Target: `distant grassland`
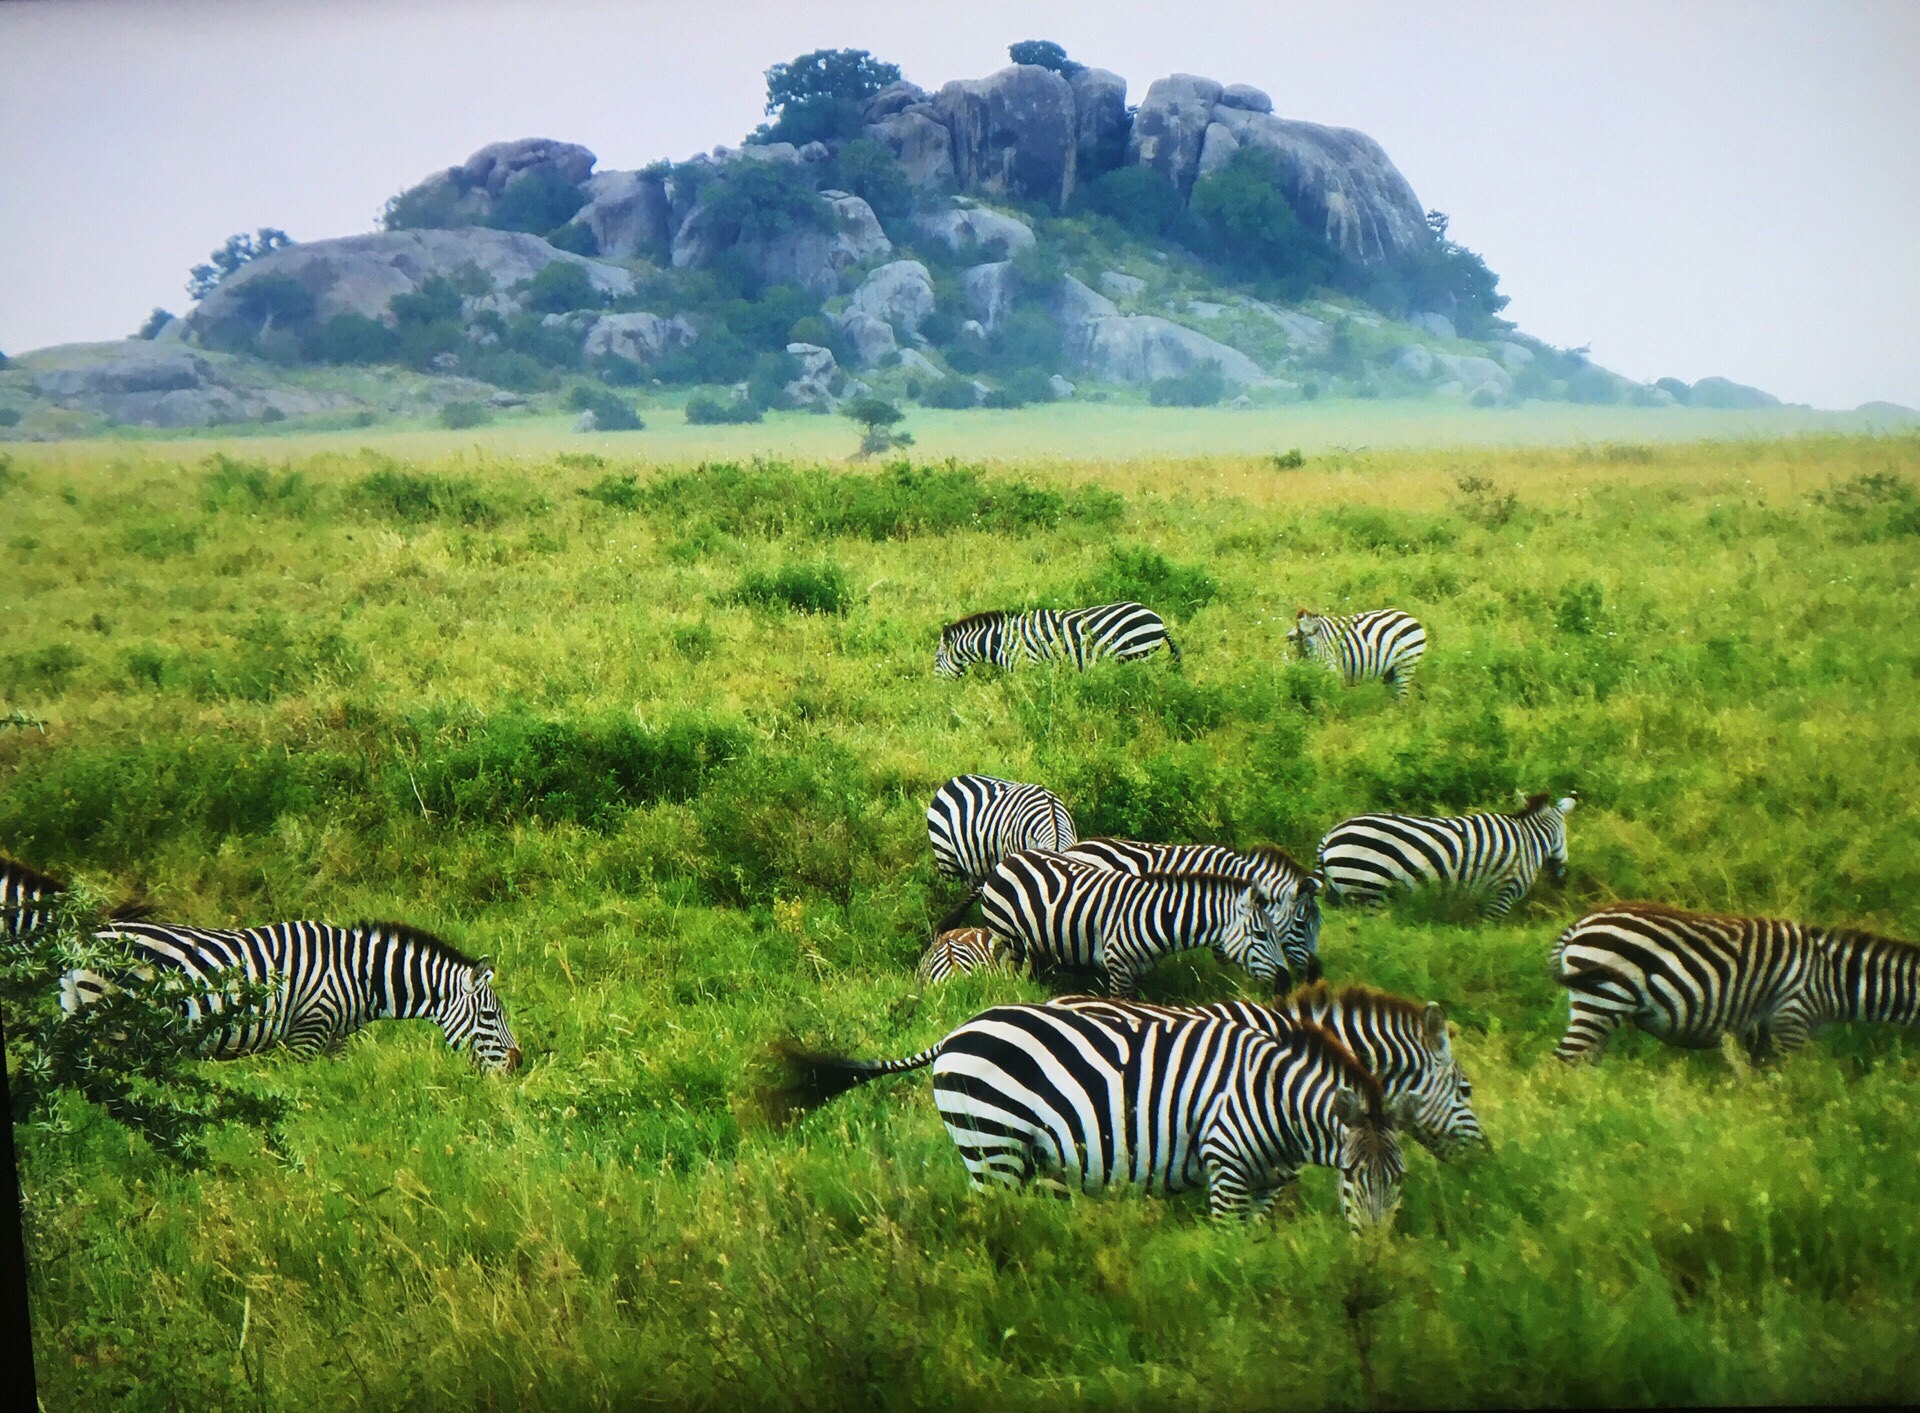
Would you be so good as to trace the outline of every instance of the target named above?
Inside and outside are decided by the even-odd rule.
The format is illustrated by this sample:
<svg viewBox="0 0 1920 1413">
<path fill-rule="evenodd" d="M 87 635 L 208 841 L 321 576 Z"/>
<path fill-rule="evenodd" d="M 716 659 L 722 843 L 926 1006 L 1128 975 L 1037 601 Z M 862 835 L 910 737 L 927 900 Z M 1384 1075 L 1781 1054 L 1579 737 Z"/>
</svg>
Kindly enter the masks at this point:
<svg viewBox="0 0 1920 1413">
<path fill-rule="evenodd" d="M 1549 1055 L 1566 1012 L 1545 958 L 1568 919 L 1614 896 L 1811 917 L 1920 938 L 1919 437 L 1339 451 L 1282 471 L 1261 455 L 1158 460 L 1107 446 L 1068 462 L 694 469 L 540 449 L 501 430 L 447 436 L 436 458 L 278 442 L 15 447 L 0 486 L 0 717 L 0 848 L 43 868 L 148 890 L 164 916 L 213 925 L 298 916 L 402 916 L 489 955 L 531 1066 L 506 1082 L 471 1075 L 425 1022 L 369 1030 L 335 1063 L 247 1062 L 246 1074 L 296 1103 L 281 1151 L 233 1134 L 209 1171 L 183 1175 L 90 1114 L 23 1137 L 40 1374 L 47 1407 L 1166 1407 L 1907 1400 L 1920 1396 L 1920 1062 L 1910 1035 L 1843 1029 L 1771 1072 L 1626 1035 L 1597 1069 L 1566 1071 Z M 939 780 L 972 769 L 1046 783 L 1068 798 L 1083 832 L 1312 846 L 1330 823 L 1363 809 L 1504 807 L 1521 791 L 1578 789 L 1570 879 L 1487 927 L 1434 904 L 1327 915 L 1326 970 L 1446 1004 L 1494 1152 L 1441 1166 L 1416 1151 L 1393 1234 L 1351 1239 L 1325 1171 L 1268 1227 L 1214 1228 L 1197 1200 L 973 1196 L 920 1078 L 873 1086 L 782 1132 L 757 1115 L 766 1042 L 787 1033 L 876 1055 L 917 1049 L 993 1000 L 1045 994 L 1024 980 L 976 981 L 920 995 L 911 964 L 955 890 L 931 876 L 923 809 Z M 1187 660 L 937 683 L 929 670 L 939 624 L 972 609 L 1128 596 L 1165 609 Z M 1413 610 L 1433 640 L 1407 703 L 1285 660 L 1295 607 Z M 1146 986 L 1160 1000 L 1252 994 L 1206 958 L 1167 964 Z"/>
</svg>

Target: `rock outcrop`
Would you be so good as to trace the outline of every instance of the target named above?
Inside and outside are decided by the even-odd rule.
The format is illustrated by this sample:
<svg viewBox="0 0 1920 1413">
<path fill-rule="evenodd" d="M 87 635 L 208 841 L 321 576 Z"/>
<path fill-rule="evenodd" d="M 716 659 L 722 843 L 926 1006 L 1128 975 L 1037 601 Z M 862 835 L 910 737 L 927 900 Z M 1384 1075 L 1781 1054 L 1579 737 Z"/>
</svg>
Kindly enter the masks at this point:
<svg viewBox="0 0 1920 1413">
<path fill-rule="evenodd" d="M 950 190 L 955 184 L 952 136 L 931 104 L 920 103 L 903 110 L 892 112 L 870 123 L 865 130 L 865 135 L 883 144 L 892 152 L 912 185 L 923 190 Z"/>
<path fill-rule="evenodd" d="M 647 312 L 600 315 L 584 332 L 582 353 L 590 361 L 610 356 L 624 359 L 642 367 L 649 366 L 670 350 L 692 343 L 698 334 L 696 328 L 682 315 L 669 318 Z"/>
<path fill-rule="evenodd" d="M 872 368 L 898 348 L 898 341 L 890 324 L 860 309 L 850 309 L 838 317 L 838 325 L 855 351 L 862 366 Z"/>
<path fill-rule="evenodd" d="M 259 281 L 285 278 L 302 286 L 313 299 L 313 319 L 319 323 L 342 313 L 391 321 L 389 304 L 396 295 L 413 292 L 434 276 L 453 276 L 473 269 L 502 289 L 531 278 L 557 260 L 582 266 L 592 287 L 604 294 L 621 295 L 633 289 L 634 276 L 625 268 L 561 251 L 534 235 L 479 228 L 445 230 L 405 230 L 293 244 L 250 262 L 225 279 L 186 317 L 192 334 L 206 343 L 242 342 L 259 332 L 259 322 L 249 290 Z"/>
<path fill-rule="evenodd" d="M 579 145 L 539 137 L 489 144 L 461 163 L 430 176 L 397 198 L 394 209 L 402 214 L 409 227 L 487 224 L 495 218 L 495 204 L 507 195 L 509 187 L 532 181 L 580 188 L 587 181 L 597 159 L 591 151 Z"/>
<path fill-rule="evenodd" d="M 1069 332 L 1068 350 L 1091 379 L 1142 386 L 1162 378 L 1184 375 L 1212 362 L 1229 383 L 1243 386 L 1269 382 L 1267 372 L 1242 352 L 1168 320 L 1150 315 L 1114 315 L 1094 319 Z"/>
<path fill-rule="evenodd" d="M 673 230 L 670 198 L 663 178 L 630 171 L 613 171 L 594 174 L 585 184 L 587 201 L 573 221 L 594 233 L 600 255 L 611 259 L 667 259 Z"/>
<path fill-rule="evenodd" d="M 1700 379 L 1691 385 L 1685 402 L 1688 406 L 1700 408 L 1755 410 L 1782 406 L 1781 400 L 1757 388 L 1739 383 L 1723 377 L 1714 376 Z"/>
<path fill-rule="evenodd" d="M 953 81 L 942 87 L 933 104 L 951 135 L 956 180 L 964 190 L 1039 200 L 1059 209 L 1071 198 L 1075 185 L 1078 134 L 1073 87 L 1058 72 L 1034 65 L 1012 65 L 984 79 Z"/>
<path fill-rule="evenodd" d="M 888 325 L 898 334 L 911 339 L 918 338 L 921 323 L 935 310 L 935 298 L 930 272 L 919 261 L 905 260 L 882 265 L 871 272 L 849 300 L 847 313 L 864 315 Z"/>
<path fill-rule="evenodd" d="M 1030 226 L 1019 219 L 978 206 L 966 198 L 955 198 L 952 207 L 921 214 L 914 219 L 914 229 L 921 237 L 938 241 L 956 254 L 976 253 L 1003 260 L 1035 246 L 1036 239 Z"/>
<path fill-rule="evenodd" d="M 345 398 L 283 386 L 259 386 L 259 367 L 249 369 L 231 356 L 138 339 L 112 343 L 69 345 L 42 350 L 18 361 L 34 392 L 55 406 L 89 412 L 119 424 L 181 429 L 309 414 L 346 404 Z"/>
<path fill-rule="evenodd" d="M 1126 105 L 1126 82 L 1121 76 L 1103 69 L 1082 68 L 1070 75 L 1068 81 L 1073 95 L 1077 180 L 1124 159 L 1130 126 Z"/>
<path fill-rule="evenodd" d="M 1011 261 L 995 261 L 969 267 L 961 273 L 961 281 L 971 313 L 988 332 L 995 330 L 1011 308 L 1021 286 L 1020 276 Z"/>
<path fill-rule="evenodd" d="M 1153 82 L 1135 114 L 1129 144 L 1129 160 L 1158 172 L 1172 184 L 1184 200 L 1189 196 L 1198 171 L 1202 145 L 1223 89 L 1217 81 L 1195 75 L 1177 74 Z"/>
<path fill-rule="evenodd" d="M 694 206 L 671 241 L 670 260 L 675 268 L 706 269 L 724 253 L 733 249 L 764 283 L 795 285 L 823 298 L 839 292 L 842 271 L 852 265 L 890 254 L 893 246 L 865 199 L 830 189 L 820 194 L 829 207 L 827 228 L 792 227 L 766 238 L 742 238 L 738 229 L 727 229 L 706 206 Z"/>
</svg>

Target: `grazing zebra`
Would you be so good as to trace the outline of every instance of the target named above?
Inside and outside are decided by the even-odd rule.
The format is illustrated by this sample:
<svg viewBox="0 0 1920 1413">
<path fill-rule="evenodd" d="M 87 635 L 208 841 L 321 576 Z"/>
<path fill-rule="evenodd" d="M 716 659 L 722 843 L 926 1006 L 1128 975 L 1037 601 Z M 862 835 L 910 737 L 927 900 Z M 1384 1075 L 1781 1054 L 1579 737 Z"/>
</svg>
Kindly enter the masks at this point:
<svg viewBox="0 0 1920 1413">
<path fill-rule="evenodd" d="M 1456 817 L 1423 817 L 1381 814 L 1355 816 L 1334 827 L 1319 844 L 1318 863 L 1330 894 L 1339 901 L 1377 902 L 1392 890 L 1437 885 L 1483 895 L 1486 916 L 1503 917 L 1530 888 L 1543 866 L 1554 883 L 1564 882 L 1567 871 L 1566 816 L 1577 804 L 1571 795 L 1554 802 L 1548 793 L 1531 796 L 1515 814 L 1477 813 Z"/>
<path fill-rule="evenodd" d="M 1713 1048 L 1729 1033 L 1744 1041 L 1756 1062 L 1795 1050 L 1826 1024 L 1849 1021 L 1920 1025 L 1920 945 L 1851 930 L 1817 927 L 1778 919 L 1693 913 L 1649 903 L 1624 903 L 1588 913 L 1560 935 L 1553 952 L 1554 977 L 1569 990 L 1570 1022 L 1555 1054 L 1565 1062 L 1599 1058 L 1612 1031 L 1626 1021 L 1676 1047 Z"/>
<path fill-rule="evenodd" d="M 1212 1015 L 1086 1013 L 1049 1005 L 1005 1005 L 981 1013 L 926 1050 L 901 1060 L 871 1061 L 785 1051 L 796 1080 L 788 1094 L 805 1107 L 871 1079 L 932 1066 L 935 1102 L 977 1190 L 991 1182 L 1017 1189 L 1042 1173 L 1090 1191 L 1122 1183 L 1153 1194 L 1205 1186 L 1213 1217 L 1264 1217 L 1276 1197 L 1307 1163 L 1337 1167 L 1346 1220 L 1356 1229 L 1390 1221 L 1405 1170 L 1395 1127 L 1405 1108 L 1388 1105 L 1379 1085 L 1329 1033 L 1308 1023 L 1278 1039 Z"/>
<path fill-rule="evenodd" d="M 1289 966 L 1305 981 L 1317 980 L 1322 974 L 1316 948 L 1321 919 L 1316 895 L 1321 883 L 1281 847 L 1260 844 L 1244 851 L 1217 845 L 1175 845 L 1096 837 L 1061 849 L 1065 857 L 1133 875 L 1205 872 L 1243 879 L 1256 885 L 1267 899 L 1278 928 L 1278 939 Z"/>
<path fill-rule="evenodd" d="M 428 932 L 401 924 L 368 922 L 345 928 L 305 920 L 227 932 L 148 923 L 117 924 L 95 935 L 128 944 L 148 976 L 150 967 L 174 968 L 196 981 L 217 984 L 221 974 L 236 973 L 268 990 L 265 1004 L 214 1035 L 205 1048 L 209 1058 L 230 1059 L 282 1045 L 304 1057 L 319 1052 L 336 1054 L 349 1035 L 371 1020 L 429 1017 L 438 1022 L 450 1047 L 471 1046 L 475 1064 L 500 1073 L 516 1069 L 523 1057 L 492 987 L 493 970 L 487 961 L 470 958 Z M 101 996 L 114 982 L 91 971 L 76 970 L 63 977 L 62 1004 L 69 1013 Z M 200 1000 L 187 999 L 188 1020 L 199 1021 Z M 223 1009 L 217 994 L 207 1004 L 213 1014 Z"/>
<path fill-rule="evenodd" d="M 1347 616 L 1314 615 L 1300 608 L 1295 625 L 1286 638 L 1296 646 L 1301 657 L 1316 660 L 1339 674 L 1347 686 L 1377 677 L 1399 695 L 1404 695 L 1427 643 L 1424 627 L 1412 616 L 1396 610 L 1373 610 Z"/>
<path fill-rule="evenodd" d="M 1133 876 L 1080 863 L 1057 854 L 1023 850 L 1008 856 L 982 887 L 982 909 L 989 927 L 1011 941 L 1018 962 L 1101 972 L 1112 995 L 1132 997 L 1141 979 L 1161 958 L 1181 950 L 1206 946 L 1278 991 L 1288 976 L 1288 959 L 1304 969 L 1312 959 L 1304 954 L 1283 960 L 1267 900 L 1257 887 L 1243 879 L 1208 873 Z"/>
<path fill-rule="evenodd" d="M 1425 1004 L 1358 985 L 1335 992 L 1317 982 L 1270 1006 L 1236 1000 L 1185 1007 L 1163 1007 L 1091 997 L 1060 997 L 1050 1004 L 1095 1011 L 1114 1009 L 1211 1015 L 1234 1021 L 1278 1037 L 1301 1024 L 1318 1024 L 1339 1040 L 1380 1083 L 1389 1101 L 1405 1100 L 1413 1107 L 1405 1126 L 1414 1137 L 1441 1159 L 1464 1146 L 1486 1141 L 1471 1104 L 1471 1084 L 1452 1053 L 1444 1010 L 1436 1003 Z"/>
<path fill-rule="evenodd" d="M 1160 615 L 1138 603 L 1128 601 L 1075 610 L 994 611 L 979 613 L 945 626 L 936 653 L 935 674 L 944 679 L 957 679 L 974 663 L 989 663 L 1011 670 L 1023 660 L 1063 659 L 1082 671 L 1096 659 L 1108 657 L 1125 660 L 1147 656 L 1163 643 L 1176 664 L 1182 659 Z"/>
<path fill-rule="evenodd" d="M 1012 782 L 985 775 L 961 775 L 949 780 L 936 791 L 928 810 L 928 835 L 939 873 L 972 884 L 964 899 L 942 920 L 942 929 L 953 927 L 972 904 L 982 883 L 1008 853 L 1023 849 L 1061 850 L 1076 842 L 1075 826 L 1065 803 L 1041 786 Z"/>
<path fill-rule="evenodd" d="M 66 891 L 66 885 L 11 859 L 0 857 L 0 931 L 10 938 L 22 937 L 52 922 L 54 915 L 54 900 Z"/>
<path fill-rule="evenodd" d="M 959 976 L 980 972 L 1009 972 L 1013 970 L 1013 959 L 1005 941 L 986 928 L 966 928 L 946 931 L 937 936 L 922 956 L 916 969 L 916 977 L 925 984 L 938 985 Z"/>
</svg>

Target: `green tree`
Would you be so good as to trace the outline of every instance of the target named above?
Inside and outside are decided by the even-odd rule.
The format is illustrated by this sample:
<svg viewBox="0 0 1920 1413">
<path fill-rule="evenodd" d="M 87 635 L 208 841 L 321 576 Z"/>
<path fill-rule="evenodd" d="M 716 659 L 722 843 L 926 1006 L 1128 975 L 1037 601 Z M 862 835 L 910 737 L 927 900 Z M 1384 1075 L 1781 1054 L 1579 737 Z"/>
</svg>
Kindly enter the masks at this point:
<svg viewBox="0 0 1920 1413">
<path fill-rule="evenodd" d="M 557 230 L 569 222 L 586 202 L 585 192 L 567 181 L 557 170 L 543 166 L 524 171 L 512 177 L 492 203 L 487 223 L 494 228 L 543 235 Z"/>
<path fill-rule="evenodd" d="M 1076 189 L 1074 203 L 1077 209 L 1109 217 L 1127 230 L 1151 241 L 1160 239 L 1174 232 L 1183 214 L 1178 192 L 1166 178 L 1146 166 L 1128 165 L 1105 173 Z"/>
<path fill-rule="evenodd" d="M 1447 315 L 1461 334 L 1472 338 L 1511 328 L 1511 324 L 1497 317 L 1510 301 L 1497 291 L 1498 276 L 1488 268 L 1483 257 L 1448 238 L 1449 217 L 1432 209 L 1426 216 L 1430 239 L 1404 262 L 1399 278 L 1399 305 L 1409 310 L 1430 310 Z"/>
<path fill-rule="evenodd" d="M 1246 145 L 1233 154 L 1226 165 L 1195 182 L 1189 207 L 1201 230 L 1200 241 L 1206 252 L 1239 275 L 1276 278 L 1291 291 L 1302 292 L 1331 278 L 1335 266 L 1333 253 L 1323 237 L 1304 227 L 1284 194 L 1278 158 L 1259 148 Z"/>
<path fill-rule="evenodd" d="M 872 396 L 852 399 L 843 409 L 843 413 L 864 428 L 857 455 L 863 457 L 912 445 L 912 434 L 891 432 L 891 428 L 902 420 L 905 414 L 898 406 L 884 399 Z"/>
<path fill-rule="evenodd" d="M 136 334 L 136 337 L 147 340 L 154 339 L 174 317 L 168 310 L 155 306 Z"/>
<path fill-rule="evenodd" d="M 192 267 L 187 288 L 191 298 L 200 301 L 222 281 L 248 262 L 293 244 L 285 232 L 274 228 L 261 228 L 255 236 L 237 234 L 229 237 L 223 247 L 210 253 L 210 263 Z"/>
<path fill-rule="evenodd" d="M 846 143 L 835 153 L 832 165 L 822 185 L 861 196 L 883 223 L 905 217 L 912 210 L 914 198 L 913 190 L 905 172 L 890 149 L 873 139 L 860 137 Z"/>
<path fill-rule="evenodd" d="M 603 296 L 593 285 L 585 267 L 569 261 L 555 260 L 541 269 L 527 283 L 524 296 L 525 307 L 534 312 L 563 314 L 574 310 L 600 307 L 604 302 Z"/>
<path fill-rule="evenodd" d="M 797 164 L 763 160 L 736 160 L 701 187 L 700 198 L 722 246 L 741 240 L 769 241 L 797 229 L 830 229 L 831 209 L 813 188 Z"/>
<path fill-rule="evenodd" d="M 1069 77 L 1086 67 L 1069 59 L 1063 47 L 1053 41 L 1039 40 L 1015 42 L 1008 50 L 1012 63 L 1020 65 L 1033 65 L 1049 69 Z"/>
<path fill-rule="evenodd" d="M 901 78 L 899 66 L 876 59 L 864 49 L 816 50 L 766 70 L 767 100 L 765 111 L 776 119 L 757 133 L 768 140 L 800 143 L 858 137 L 862 122 L 862 107 L 868 98 Z"/>
</svg>

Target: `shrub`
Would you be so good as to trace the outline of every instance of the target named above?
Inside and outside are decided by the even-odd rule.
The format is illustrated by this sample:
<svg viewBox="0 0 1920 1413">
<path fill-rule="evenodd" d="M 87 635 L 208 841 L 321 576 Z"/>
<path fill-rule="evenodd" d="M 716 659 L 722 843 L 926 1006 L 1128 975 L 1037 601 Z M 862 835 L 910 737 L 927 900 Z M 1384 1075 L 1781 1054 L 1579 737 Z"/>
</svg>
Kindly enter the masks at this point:
<svg viewBox="0 0 1920 1413">
<path fill-rule="evenodd" d="M 920 396 L 920 401 L 924 406 L 951 410 L 972 408 L 980 404 L 980 395 L 972 380 L 956 375 L 947 375 L 924 388 Z"/>
<path fill-rule="evenodd" d="M 763 411 L 748 399 L 734 399 L 724 402 L 708 394 L 697 394 L 689 399 L 685 408 L 685 417 L 688 424 L 711 425 L 755 423 L 763 420 Z"/>
<path fill-rule="evenodd" d="M 858 759 L 834 742 L 812 743 L 804 754 L 750 755 L 734 763 L 703 792 L 694 807 L 702 839 L 700 877 L 716 901 L 738 905 L 763 904 L 795 888 L 824 894 L 847 907 L 863 866 L 885 856 L 879 814 L 866 773 Z"/>
<path fill-rule="evenodd" d="M 826 188 L 842 190 L 861 197 L 884 224 L 904 218 L 911 212 L 914 202 L 913 188 L 904 170 L 888 147 L 870 138 L 860 137 L 841 145 L 821 185 Z"/>
<path fill-rule="evenodd" d="M 487 223 L 495 228 L 541 235 L 553 231 L 569 222 L 586 202 L 586 192 L 570 183 L 551 166 L 539 166 L 514 174 L 492 202 Z"/>
<path fill-rule="evenodd" d="M 1338 262 L 1323 236 L 1304 227 L 1284 195 L 1283 178 L 1276 157 L 1262 149 L 1248 145 L 1237 150 L 1227 164 L 1195 182 L 1189 208 L 1204 232 L 1201 243 L 1207 253 L 1239 274 L 1276 278 L 1288 291 L 1302 293 L 1330 278 Z"/>
<path fill-rule="evenodd" d="M 137 332 L 136 337 L 147 340 L 153 340 L 175 317 L 168 311 L 159 307 L 154 307 Z"/>
<path fill-rule="evenodd" d="M 1074 201 L 1075 209 L 1108 217 L 1127 230 L 1149 240 L 1158 240 L 1174 233 L 1184 213 L 1180 195 L 1171 182 L 1148 166 L 1126 165 L 1107 172 L 1077 189 Z"/>
<path fill-rule="evenodd" d="M 22 418 L 22 413 L 17 409 L 10 407 L 0 407 L 0 427 L 10 427 L 18 425 Z"/>
<path fill-rule="evenodd" d="M 1111 546 L 1108 565 L 1084 583 L 1083 592 L 1091 599 L 1104 601 L 1135 600 L 1162 613 L 1184 618 L 1213 600 L 1219 589 L 1217 581 L 1200 567 L 1171 561 L 1154 548 L 1143 546 Z"/>
<path fill-rule="evenodd" d="M 594 286 L 584 266 L 568 261 L 556 260 L 545 266 L 526 283 L 522 302 L 529 311 L 539 314 L 562 314 L 581 309 L 598 308 L 605 302 Z"/>
<path fill-rule="evenodd" d="M 1227 384 L 1216 362 L 1209 362 L 1184 374 L 1155 380 L 1149 387 L 1149 401 L 1156 406 L 1202 407 L 1217 405 L 1226 392 Z"/>
<path fill-rule="evenodd" d="M 247 263 L 293 243 L 284 231 L 273 228 L 261 228 L 254 237 L 240 234 L 229 237 L 222 248 L 211 253 L 210 263 L 192 267 L 187 288 L 191 298 L 200 301 L 222 281 Z"/>
<path fill-rule="evenodd" d="M 1305 458 L 1300 448 L 1293 448 L 1284 453 L 1273 455 L 1270 459 L 1272 465 L 1275 470 L 1282 470 L 1301 469 L 1305 464 Z"/>
<path fill-rule="evenodd" d="M 813 189 L 799 164 L 778 161 L 741 159 L 728 164 L 703 185 L 699 196 L 708 220 L 724 245 L 739 240 L 772 240 L 803 229 L 828 230 L 832 225 L 831 207 Z"/>
<path fill-rule="evenodd" d="M 594 257 L 600 254 L 597 236 L 590 227 L 574 222 L 569 223 L 547 233 L 546 240 L 558 249 L 586 257 Z"/>
<path fill-rule="evenodd" d="M 341 364 L 383 362 L 395 358 L 400 353 L 400 339 L 395 330 L 379 320 L 350 312 L 334 316 L 316 328 L 307 343 L 308 356 L 318 361 Z"/>
<path fill-rule="evenodd" d="M 491 412 L 483 403 L 464 400 L 455 400 L 445 403 L 440 410 L 438 420 L 444 428 L 463 430 L 483 425 L 491 421 Z"/>
<path fill-rule="evenodd" d="M 587 386 L 576 386 L 569 395 L 569 405 L 575 409 L 592 412 L 598 431 L 643 430 L 644 423 L 631 403 L 625 401 L 606 389 Z"/>
<path fill-rule="evenodd" d="M 732 601 L 762 606 L 781 606 L 800 613 L 844 615 L 855 599 L 843 568 L 829 560 L 814 565 L 786 565 L 771 574 L 752 571 L 745 575 L 732 595 Z"/>
<path fill-rule="evenodd" d="M 765 351 L 755 358 L 753 370 L 748 379 L 747 399 L 755 406 L 764 409 L 784 407 L 787 403 L 786 386 L 799 377 L 802 370 L 798 359 L 783 349 L 779 351 Z"/>
<path fill-rule="evenodd" d="M 349 500 L 381 516 L 411 525 L 437 520 L 447 520 L 474 526 L 495 524 L 504 517 L 503 507 L 482 493 L 470 480 L 383 468 L 368 474 L 350 489 Z"/>
</svg>

